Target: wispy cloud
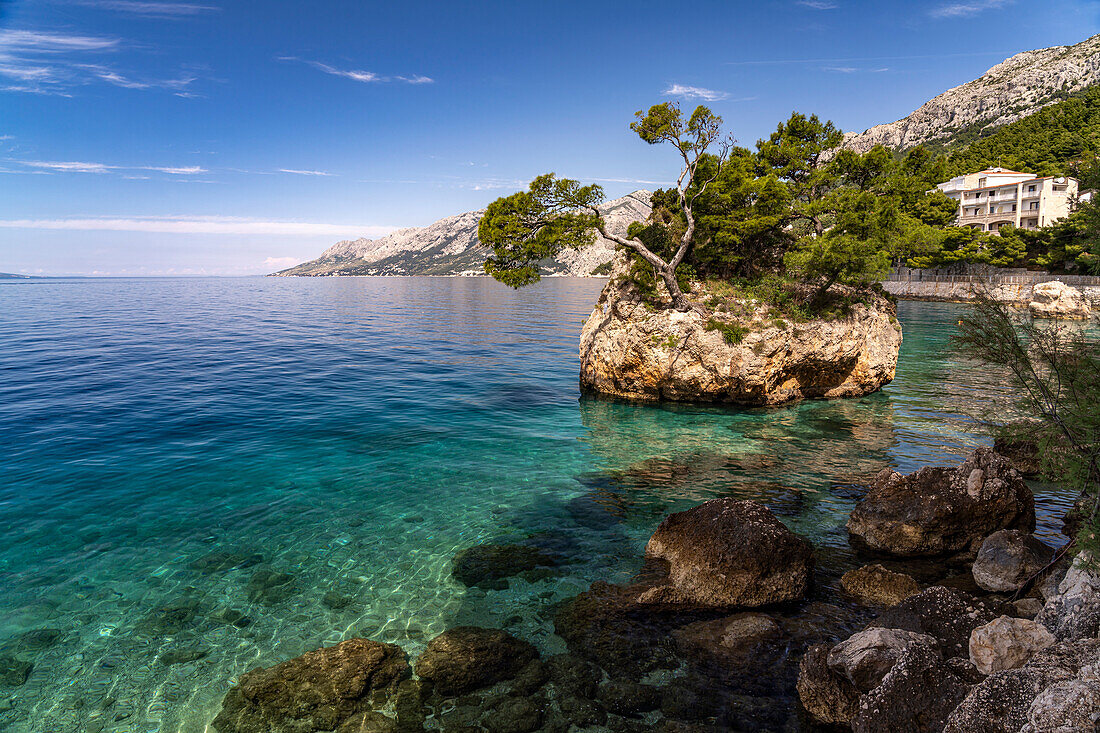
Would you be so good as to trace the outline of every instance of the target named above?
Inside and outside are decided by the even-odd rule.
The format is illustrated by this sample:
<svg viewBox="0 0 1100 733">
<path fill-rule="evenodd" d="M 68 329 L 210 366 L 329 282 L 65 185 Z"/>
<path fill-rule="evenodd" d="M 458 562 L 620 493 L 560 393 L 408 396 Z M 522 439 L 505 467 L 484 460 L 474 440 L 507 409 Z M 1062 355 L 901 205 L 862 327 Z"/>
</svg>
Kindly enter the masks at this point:
<svg viewBox="0 0 1100 733">
<path fill-rule="evenodd" d="M 71 4 L 142 16 L 162 18 L 178 18 L 220 11 L 220 7 L 188 3 L 162 2 L 145 2 L 133 0 L 70 0 Z"/>
<path fill-rule="evenodd" d="M 299 258 L 291 257 L 267 257 L 264 261 L 263 266 L 274 269 L 282 269 L 294 266 L 300 262 Z"/>
<path fill-rule="evenodd" d="M 718 101 L 728 99 L 729 93 L 693 86 L 689 86 L 678 84 L 672 84 L 662 92 L 662 94 L 687 98 L 695 98 L 702 99 L 706 101 Z"/>
<path fill-rule="evenodd" d="M 816 10 L 831 10 L 836 9 L 839 7 L 836 3 L 825 0 L 796 0 L 796 4 Z"/>
<path fill-rule="evenodd" d="M 416 85 L 433 83 L 435 79 L 425 76 L 416 74 L 408 76 L 399 75 L 393 76 L 385 76 L 372 71 L 352 69 L 342 69 L 319 61 L 304 59 L 292 56 L 283 56 L 276 59 L 282 61 L 291 61 L 304 63 L 328 74 L 353 80 L 358 82 L 367 83 L 399 82 Z"/>
<path fill-rule="evenodd" d="M 994 10 L 1002 8 L 1014 3 L 1016 0 L 989 0 L 971 1 L 967 0 L 962 2 L 958 2 L 942 5 L 929 11 L 932 18 L 954 18 L 971 16 L 987 10 Z"/>
<path fill-rule="evenodd" d="M 278 169 L 279 173 L 293 174 L 307 176 L 317 176 L 326 177 L 334 175 L 334 174 L 322 171 L 310 170 L 286 169 Z"/>
<path fill-rule="evenodd" d="M 84 69 L 94 77 L 100 80 L 119 87 L 130 89 L 149 89 L 158 88 L 176 91 L 179 96 L 189 97 L 194 95 L 186 91 L 188 87 L 196 81 L 197 77 L 193 75 L 185 75 L 172 79 L 139 79 L 128 77 L 106 66 L 98 65 L 81 64 L 76 68 Z"/>
<path fill-rule="evenodd" d="M 865 68 L 849 66 L 823 66 L 822 71 L 848 74 L 861 73 L 881 73 L 889 71 L 889 67 Z"/>
<path fill-rule="evenodd" d="M 34 219 L 0 220 L 0 228 L 11 229 L 59 230 L 78 231 L 115 231 L 176 234 L 258 235 L 291 236 L 329 236 L 336 237 L 355 236 L 378 237 L 392 232 L 397 227 L 359 224 L 339 224 L 277 220 L 263 220 L 234 217 L 195 216 L 191 217 L 141 217 L 107 218 Z"/>
<path fill-rule="evenodd" d="M 152 171 L 175 175 L 187 176 L 209 172 L 208 170 L 199 166 L 186 166 L 182 167 L 168 166 L 123 166 L 92 162 L 66 161 L 9 161 L 36 169 L 64 173 L 92 173 L 99 174 L 111 171 Z M 147 178 L 136 176 L 126 176 L 130 178 Z"/>
<path fill-rule="evenodd" d="M 76 51 L 100 51 L 116 49 L 120 43 L 118 39 L 77 35 L 62 34 L 24 30 L 0 30 L 0 54 L 8 54 L 20 51 L 28 52 L 49 53 Z"/>
</svg>

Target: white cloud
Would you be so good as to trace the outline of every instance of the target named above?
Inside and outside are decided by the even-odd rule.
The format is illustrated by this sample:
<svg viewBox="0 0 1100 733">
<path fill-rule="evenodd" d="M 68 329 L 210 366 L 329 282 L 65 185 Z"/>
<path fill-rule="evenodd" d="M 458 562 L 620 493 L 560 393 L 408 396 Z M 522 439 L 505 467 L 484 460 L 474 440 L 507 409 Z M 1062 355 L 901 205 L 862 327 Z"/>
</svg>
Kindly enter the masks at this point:
<svg viewBox="0 0 1100 733">
<path fill-rule="evenodd" d="M 300 259 L 293 257 L 267 257 L 263 263 L 265 267 L 277 269 L 283 269 L 291 267 L 299 263 Z"/>
<path fill-rule="evenodd" d="M 17 51 L 45 53 L 53 53 L 73 51 L 96 51 L 115 50 L 119 45 L 119 39 L 31 31 L 27 30 L 0 30 L 0 54 L 12 53 Z"/>
<path fill-rule="evenodd" d="M 137 15 L 166 18 L 191 16 L 203 13 L 220 11 L 219 7 L 187 3 L 165 2 L 145 2 L 133 0 L 72 0 L 72 4 Z"/>
<path fill-rule="evenodd" d="M 350 69 L 342 69 L 320 62 L 291 56 L 277 57 L 281 61 L 297 61 L 311 66 L 328 74 L 345 78 L 364 83 L 376 83 L 396 81 L 415 85 L 433 83 L 433 78 L 416 74 L 409 76 L 399 76 L 387 77 L 371 71 Z"/>
<path fill-rule="evenodd" d="M 147 166 L 140 169 L 166 173 L 174 175 L 191 175 L 210 172 L 208 170 L 199 166 L 173 167 L 161 167 Z"/>
<path fill-rule="evenodd" d="M 208 170 L 199 166 L 121 166 L 90 162 L 64 161 L 10 161 L 29 167 L 51 171 L 60 172 L 91 173 L 104 173 L 115 170 L 121 170 L 134 171 L 143 170 L 159 172 L 175 175 L 191 175 L 209 172 Z M 125 176 L 132 179 L 134 176 Z"/>
<path fill-rule="evenodd" d="M 696 98 L 711 102 L 716 101 L 725 100 L 729 98 L 729 93 L 699 87 L 676 84 L 672 84 L 662 92 L 662 94 L 676 96 L 680 96 L 686 98 Z"/>
<path fill-rule="evenodd" d="M 826 66 L 821 68 L 823 71 L 848 74 L 864 72 L 869 73 L 880 73 L 889 71 L 889 67 L 869 68 L 864 68 L 848 66 Z"/>
<path fill-rule="evenodd" d="M 334 175 L 327 172 L 312 170 L 282 169 L 278 169 L 278 172 L 290 174 L 309 176 L 319 176 L 326 177 Z"/>
<path fill-rule="evenodd" d="M 36 219 L 0 220 L 0 228 L 17 229 L 84 231 L 118 231 L 175 234 L 258 235 L 289 236 L 374 237 L 383 236 L 393 231 L 398 227 L 354 224 L 336 224 L 294 221 L 264 220 L 233 217 L 132 217 L 128 218 Z"/>
<path fill-rule="evenodd" d="M 968 0 L 940 6 L 930 11 L 930 15 L 935 18 L 956 18 L 974 15 L 986 10 L 996 10 L 1011 4 L 1016 0 L 984 0 L 972 1 Z"/>
<path fill-rule="evenodd" d="M 817 10 L 831 10 L 840 7 L 835 3 L 825 0 L 797 0 L 796 4 Z"/>
</svg>

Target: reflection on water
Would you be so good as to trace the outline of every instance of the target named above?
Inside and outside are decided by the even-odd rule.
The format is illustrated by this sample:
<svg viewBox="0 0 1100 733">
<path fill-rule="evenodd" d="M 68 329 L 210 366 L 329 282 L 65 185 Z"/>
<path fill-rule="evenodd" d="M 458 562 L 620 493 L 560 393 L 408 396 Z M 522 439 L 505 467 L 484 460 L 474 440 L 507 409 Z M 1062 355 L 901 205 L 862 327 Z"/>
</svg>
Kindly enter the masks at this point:
<svg viewBox="0 0 1100 733">
<path fill-rule="evenodd" d="M 946 351 L 961 306 L 904 302 L 898 307 L 906 338 L 895 384 L 865 399 L 752 410 L 643 406 L 577 398 L 577 336 L 602 283 L 558 278 L 516 293 L 483 278 L 32 281 L 0 286 L 4 307 L 0 322 L 0 531 L 0 656 L 34 664 L 24 685 L 0 689 L 0 728 L 15 731 L 202 731 L 236 675 L 354 635 L 398 643 L 415 656 L 433 635 L 460 622 L 505 627 L 550 652 L 564 649 L 551 624 L 555 607 L 597 579 L 624 583 L 638 570 L 645 541 L 664 514 L 720 495 L 758 499 L 818 546 L 823 570 L 830 578 L 852 563 L 842 526 L 867 476 L 889 465 L 903 471 L 958 460 L 979 441 L 968 413 L 1003 386 Z M 511 579 L 506 590 L 467 589 L 449 576 L 454 552 L 479 542 L 532 542 L 565 560 L 553 574 Z M 1053 533 L 1068 497 L 1048 487 L 1040 490 L 1041 532 Z"/>
</svg>

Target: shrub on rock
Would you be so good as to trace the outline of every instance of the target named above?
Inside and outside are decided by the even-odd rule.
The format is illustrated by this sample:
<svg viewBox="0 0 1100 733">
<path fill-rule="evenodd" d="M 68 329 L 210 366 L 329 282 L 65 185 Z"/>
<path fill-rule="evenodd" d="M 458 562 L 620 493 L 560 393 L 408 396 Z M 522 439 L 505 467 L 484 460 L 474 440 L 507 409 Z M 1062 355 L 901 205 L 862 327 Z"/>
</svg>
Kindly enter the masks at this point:
<svg viewBox="0 0 1100 733">
<path fill-rule="evenodd" d="M 538 656 L 537 650 L 529 643 L 516 638 L 502 630 L 465 626 L 449 629 L 432 639 L 418 660 L 415 669 L 420 678 L 432 684 L 436 692 L 444 696 L 461 695 L 515 677 L 526 664 Z"/>
<path fill-rule="evenodd" d="M 638 600 L 672 601 L 715 607 L 755 607 L 799 599 L 807 592 L 812 576 L 814 563 L 811 545 L 790 531 L 763 506 L 754 502 L 725 498 L 712 500 L 688 510 L 670 515 L 659 526 L 650 539 L 645 551 L 646 557 L 663 559 L 669 563 L 669 589 Z"/>
<path fill-rule="evenodd" d="M 398 646 L 356 638 L 310 652 L 268 668 L 258 668 L 244 674 L 224 698 L 222 709 L 212 724 L 219 733 L 267 733 L 274 730 L 292 730 L 298 733 L 334 730 L 350 719 L 371 712 L 373 694 L 391 694 L 410 671 L 404 652 Z"/>
<path fill-rule="evenodd" d="M 927 467 L 905 476 L 886 468 L 873 480 L 870 491 L 851 514 L 847 525 L 852 544 L 859 549 L 899 556 L 938 556 L 969 550 L 981 539 L 998 530 L 1008 528 L 1029 531 L 1034 529 L 1034 498 L 1020 473 L 1003 457 L 983 445 L 957 468 Z"/>
</svg>

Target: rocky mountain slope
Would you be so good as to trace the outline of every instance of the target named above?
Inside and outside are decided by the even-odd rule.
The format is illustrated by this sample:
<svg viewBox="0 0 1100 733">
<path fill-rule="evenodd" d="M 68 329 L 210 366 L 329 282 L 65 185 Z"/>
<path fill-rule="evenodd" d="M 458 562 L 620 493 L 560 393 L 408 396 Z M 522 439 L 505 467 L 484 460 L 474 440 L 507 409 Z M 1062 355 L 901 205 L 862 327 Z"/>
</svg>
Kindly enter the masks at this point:
<svg viewBox="0 0 1100 733">
<path fill-rule="evenodd" d="M 339 242 L 328 249 L 316 259 L 276 273 L 280 276 L 395 275 L 483 275 L 482 265 L 490 251 L 478 243 L 477 228 L 484 209 L 441 219 L 428 226 L 401 229 L 377 240 L 363 239 Z M 544 265 L 544 274 L 588 276 L 595 270 L 611 261 L 614 251 L 614 243 L 601 237 L 592 245 L 580 251 L 566 251 Z M 639 190 L 620 198 L 607 202 L 600 207 L 609 231 L 623 236 L 631 223 L 647 219 L 650 212 L 650 191 Z"/>
<path fill-rule="evenodd" d="M 949 90 L 931 100 L 907 117 L 896 122 L 874 126 L 862 133 L 849 133 L 844 146 L 863 152 L 878 144 L 902 150 L 929 143 L 946 143 L 964 130 L 971 137 L 984 128 L 999 127 L 1032 114 L 1048 105 L 1059 101 L 1100 81 L 1100 34 L 1072 46 L 1061 46 L 1019 53 L 989 69 L 982 77 Z"/>
</svg>

